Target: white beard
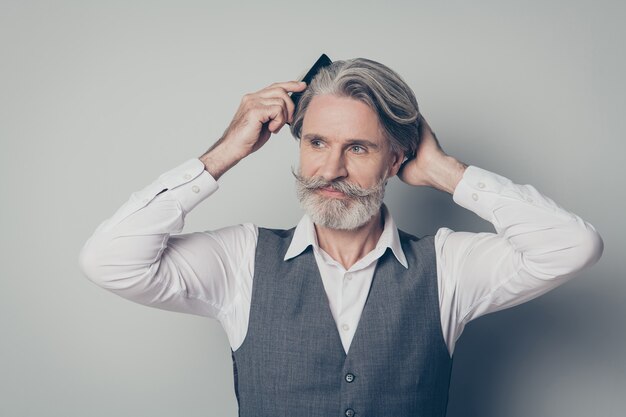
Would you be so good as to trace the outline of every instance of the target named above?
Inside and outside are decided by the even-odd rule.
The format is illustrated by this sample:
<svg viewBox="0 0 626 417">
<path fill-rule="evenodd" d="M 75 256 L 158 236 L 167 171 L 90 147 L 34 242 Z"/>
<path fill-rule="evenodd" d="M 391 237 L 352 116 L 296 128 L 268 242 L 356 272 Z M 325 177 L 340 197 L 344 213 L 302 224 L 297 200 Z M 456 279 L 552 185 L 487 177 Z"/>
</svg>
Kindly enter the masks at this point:
<svg viewBox="0 0 626 417">
<path fill-rule="evenodd" d="M 385 176 L 371 188 L 364 188 L 343 180 L 333 181 L 328 181 L 320 177 L 307 178 L 292 170 L 292 172 L 296 179 L 296 192 L 302 208 L 315 224 L 331 229 L 350 230 L 357 229 L 362 226 L 378 213 L 383 202 L 386 180 Z M 326 187 L 331 187 L 346 194 L 343 198 L 324 197 L 316 190 Z"/>
</svg>

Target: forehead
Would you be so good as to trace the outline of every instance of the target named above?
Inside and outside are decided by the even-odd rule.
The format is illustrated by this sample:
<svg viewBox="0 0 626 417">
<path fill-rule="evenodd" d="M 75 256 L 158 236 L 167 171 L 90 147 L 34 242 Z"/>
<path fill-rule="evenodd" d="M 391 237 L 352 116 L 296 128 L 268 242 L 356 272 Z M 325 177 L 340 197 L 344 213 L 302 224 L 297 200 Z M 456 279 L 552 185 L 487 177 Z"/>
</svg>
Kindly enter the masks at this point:
<svg viewBox="0 0 626 417">
<path fill-rule="evenodd" d="M 368 105 L 358 100 L 348 97 L 341 97 L 333 95 L 317 95 L 312 98 L 304 116 L 302 128 L 302 137 L 309 133 L 319 135 L 334 140 L 345 140 L 356 138 L 368 140 L 383 145 L 386 141 L 382 133 L 376 112 L 371 109 Z"/>
</svg>

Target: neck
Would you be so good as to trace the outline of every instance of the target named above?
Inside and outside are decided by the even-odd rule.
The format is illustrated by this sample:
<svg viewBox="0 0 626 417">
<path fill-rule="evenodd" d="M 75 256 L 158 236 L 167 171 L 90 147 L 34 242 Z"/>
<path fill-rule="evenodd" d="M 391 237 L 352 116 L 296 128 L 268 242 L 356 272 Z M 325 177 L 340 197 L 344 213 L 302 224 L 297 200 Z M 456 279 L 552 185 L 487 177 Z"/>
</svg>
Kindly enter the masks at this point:
<svg viewBox="0 0 626 417">
<path fill-rule="evenodd" d="M 343 265 L 346 270 L 356 263 L 360 259 L 375 248 L 384 228 L 384 220 L 381 209 L 380 211 L 366 223 L 357 229 L 351 230 L 343 230 L 331 229 L 315 224 L 316 233 L 319 246 L 334 259 Z"/>
</svg>

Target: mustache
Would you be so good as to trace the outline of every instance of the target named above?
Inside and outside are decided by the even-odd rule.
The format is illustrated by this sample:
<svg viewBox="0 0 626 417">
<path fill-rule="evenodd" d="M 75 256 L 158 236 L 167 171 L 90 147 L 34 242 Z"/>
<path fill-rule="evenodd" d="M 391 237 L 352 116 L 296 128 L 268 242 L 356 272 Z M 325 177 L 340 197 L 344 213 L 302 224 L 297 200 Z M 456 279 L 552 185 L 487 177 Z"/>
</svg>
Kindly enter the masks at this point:
<svg viewBox="0 0 626 417">
<path fill-rule="evenodd" d="M 306 177 L 300 174 L 292 167 L 291 171 L 294 176 L 301 187 L 308 190 L 314 190 L 322 188 L 331 188 L 334 190 L 339 191 L 350 197 L 366 197 L 379 191 L 380 188 L 385 181 L 385 178 L 381 178 L 375 185 L 370 188 L 365 188 L 342 179 L 334 180 L 329 181 L 320 176 L 314 177 Z"/>
</svg>

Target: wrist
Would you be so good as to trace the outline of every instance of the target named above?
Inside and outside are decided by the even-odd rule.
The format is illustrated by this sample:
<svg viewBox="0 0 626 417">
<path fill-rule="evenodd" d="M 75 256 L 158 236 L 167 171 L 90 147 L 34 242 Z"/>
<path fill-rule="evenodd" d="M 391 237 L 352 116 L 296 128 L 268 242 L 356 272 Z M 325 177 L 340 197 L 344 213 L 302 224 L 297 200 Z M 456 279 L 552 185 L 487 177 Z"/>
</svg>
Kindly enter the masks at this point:
<svg viewBox="0 0 626 417">
<path fill-rule="evenodd" d="M 218 141 L 218 142 L 208 150 L 198 159 L 203 162 L 206 171 L 216 180 L 217 180 L 227 171 L 239 162 L 242 158 L 231 151 L 224 145 Z"/>
<path fill-rule="evenodd" d="M 448 193 L 453 194 L 456 187 L 462 178 L 467 165 L 450 156 L 444 154 L 440 157 L 432 161 L 428 170 L 430 186 L 437 189 Z"/>
</svg>

